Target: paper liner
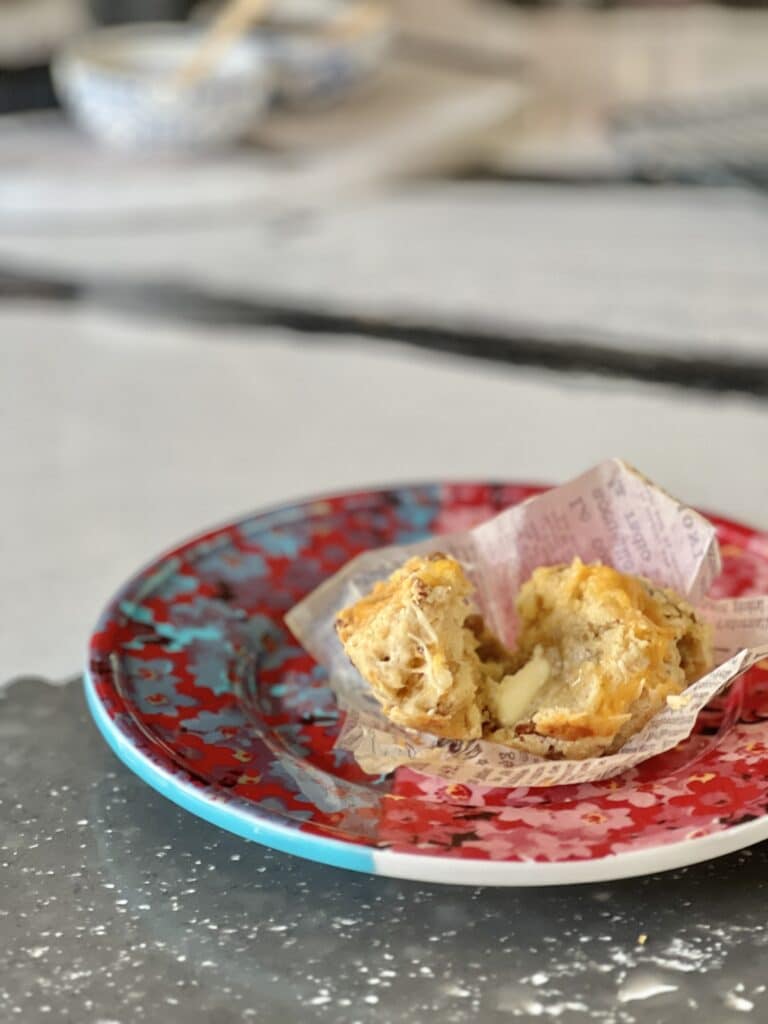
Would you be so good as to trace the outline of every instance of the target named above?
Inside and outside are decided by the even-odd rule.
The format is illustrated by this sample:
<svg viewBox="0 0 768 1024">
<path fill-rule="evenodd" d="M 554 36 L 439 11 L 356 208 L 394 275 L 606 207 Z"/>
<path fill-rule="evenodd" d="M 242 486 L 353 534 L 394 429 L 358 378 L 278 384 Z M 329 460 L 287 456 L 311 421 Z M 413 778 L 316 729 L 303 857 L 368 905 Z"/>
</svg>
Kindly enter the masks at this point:
<svg viewBox="0 0 768 1024">
<path fill-rule="evenodd" d="M 354 559 L 292 609 L 285 620 L 307 651 L 329 671 L 329 681 L 346 716 L 336 745 L 351 752 L 366 773 L 389 772 L 400 765 L 455 781 L 493 786 L 543 786 L 606 779 L 671 748 L 691 734 L 699 710 L 743 672 L 768 655 L 768 596 L 709 601 L 705 596 L 722 568 L 714 526 L 696 512 L 680 503 L 619 459 L 608 460 L 572 481 L 508 509 L 470 531 L 433 537 L 421 543 L 375 549 Z M 520 586 L 537 566 L 569 562 L 577 555 L 585 562 L 601 561 L 627 573 L 645 576 L 684 595 L 714 626 L 717 667 L 675 698 L 615 754 L 583 760 L 549 760 L 485 740 L 451 741 L 396 726 L 385 717 L 367 685 L 349 661 L 333 627 L 338 612 L 370 591 L 376 581 L 385 578 L 414 554 L 444 551 L 460 561 L 476 588 L 476 600 L 490 627 L 512 648 L 518 628 L 514 602 Z"/>
</svg>

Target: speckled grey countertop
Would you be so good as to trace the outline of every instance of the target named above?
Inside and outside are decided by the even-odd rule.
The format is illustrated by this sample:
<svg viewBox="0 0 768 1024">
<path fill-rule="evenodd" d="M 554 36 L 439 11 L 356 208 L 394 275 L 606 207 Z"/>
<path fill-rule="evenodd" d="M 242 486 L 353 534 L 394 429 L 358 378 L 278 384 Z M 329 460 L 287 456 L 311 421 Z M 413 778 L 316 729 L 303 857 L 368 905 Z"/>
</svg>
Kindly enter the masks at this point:
<svg viewBox="0 0 768 1024">
<path fill-rule="evenodd" d="M 0 701 L 0 1020 L 34 1024 L 65 1020 L 74 1024 L 121 1024 L 162 1020 L 201 1024 L 264 1021 L 402 1022 L 529 1019 L 617 1022 L 762 1021 L 768 1011 L 764 966 L 768 940 L 765 905 L 768 888 L 768 843 L 718 861 L 663 875 L 596 886 L 519 890 L 466 889 L 430 886 L 347 873 L 270 851 L 227 834 L 177 809 L 134 777 L 112 756 L 88 718 L 78 680 L 58 689 L 34 680 L 21 680 Z"/>
</svg>

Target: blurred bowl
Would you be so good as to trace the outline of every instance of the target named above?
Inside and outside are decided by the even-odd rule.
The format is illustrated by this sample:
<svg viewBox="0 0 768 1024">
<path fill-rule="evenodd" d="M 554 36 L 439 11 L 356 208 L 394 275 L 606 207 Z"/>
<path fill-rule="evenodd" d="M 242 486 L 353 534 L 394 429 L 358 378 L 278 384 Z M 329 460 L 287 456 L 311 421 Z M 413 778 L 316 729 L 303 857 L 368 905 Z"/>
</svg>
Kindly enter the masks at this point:
<svg viewBox="0 0 768 1024">
<path fill-rule="evenodd" d="M 207 149 L 232 143 L 247 133 L 258 121 L 271 96 L 270 63 L 264 49 L 249 37 L 234 44 L 204 79 L 185 86 L 175 85 L 172 76 L 200 46 L 204 28 L 172 23 L 146 23 L 97 30 L 68 45 L 53 61 L 53 77 L 58 96 L 80 125 L 92 135 L 118 148 Z"/>
<path fill-rule="evenodd" d="M 378 70 L 384 62 L 392 42 L 394 19 L 387 4 L 370 0 L 349 0 L 345 4 L 335 0 L 313 0 L 294 9 L 288 4 L 278 10 L 265 24 L 252 32 L 252 38 L 262 41 L 271 62 L 274 93 L 277 102 L 292 106 L 322 105 L 339 99 Z M 347 32 L 337 32 L 335 19 L 342 11 L 356 18 Z"/>
</svg>

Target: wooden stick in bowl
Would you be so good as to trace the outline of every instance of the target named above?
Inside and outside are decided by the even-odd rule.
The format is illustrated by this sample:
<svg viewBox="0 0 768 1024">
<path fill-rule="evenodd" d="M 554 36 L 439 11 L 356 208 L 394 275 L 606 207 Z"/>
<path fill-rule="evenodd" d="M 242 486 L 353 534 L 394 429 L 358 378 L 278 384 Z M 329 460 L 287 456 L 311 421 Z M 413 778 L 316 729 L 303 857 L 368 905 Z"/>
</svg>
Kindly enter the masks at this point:
<svg viewBox="0 0 768 1024">
<path fill-rule="evenodd" d="M 230 47 L 236 43 L 252 25 L 264 17 L 270 6 L 270 0 L 231 0 L 213 21 L 204 35 L 196 52 L 174 72 L 170 84 L 177 89 L 189 88 L 207 76 Z"/>
<path fill-rule="evenodd" d="M 272 7 L 272 0 L 231 0 L 211 24 L 202 39 L 199 48 L 172 76 L 170 84 L 175 89 L 189 88 L 210 74 L 227 50 L 247 32 L 249 28 L 269 14 Z M 342 41 L 352 39 L 381 16 L 382 6 L 380 0 L 360 0 L 348 4 L 332 19 L 321 33 L 327 40 Z"/>
</svg>

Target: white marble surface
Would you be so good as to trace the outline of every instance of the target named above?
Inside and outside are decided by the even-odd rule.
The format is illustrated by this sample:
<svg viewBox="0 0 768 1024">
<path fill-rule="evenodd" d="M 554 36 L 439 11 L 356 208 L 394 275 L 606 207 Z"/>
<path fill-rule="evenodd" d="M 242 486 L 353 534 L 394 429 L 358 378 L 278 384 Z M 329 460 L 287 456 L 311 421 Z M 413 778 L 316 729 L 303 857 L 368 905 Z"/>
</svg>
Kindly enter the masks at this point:
<svg viewBox="0 0 768 1024">
<path fill-rule="evenodd" d="M 270 296 L 353 312 L 416 317 L 431 323 L 467 321 L 513 330 L 528 325 L 540 331 L 575 333 L 588 340 L 629 349 L 768 360 L 768 207 L 761 197 L 735 190 L 668 188 L 563 188 L 425 184 L 365 198 L 339 195 L 335 204 L 288 224 L 243 211 L 227 218 L 205 218 L 198 212 L 178 221 L 37 229 L 5 227 L 0 235 L 0 264 L 66 271 L 90 276 L 120 276 L 151 280 L 161 277 L 203 284 L 226 293 Z"/>
<path fill-rule="evenodd" d="M 253 508 L 317 492 L 378 483 L 446 477 L 499 477 L 561 481 L 611 453 L 623 456 L 688 501 L 768 526 L 768 482 L 760 466 L 768 441 L 768 407 L 750 399 L 704 395 L 598 379 L 516 370 L 366 343 L 299 338 L 289 333 L 174 327 L 118 319 L 72 307 L 6 306 L 0 310 L 0 473 L 3 497 L 0 507 L 0 682 L 25 673 L 61 678 L 80 669 L 87 634 L 101 606 L 125 577 L 157 552 L 199 529 Z"/>
</svg>

